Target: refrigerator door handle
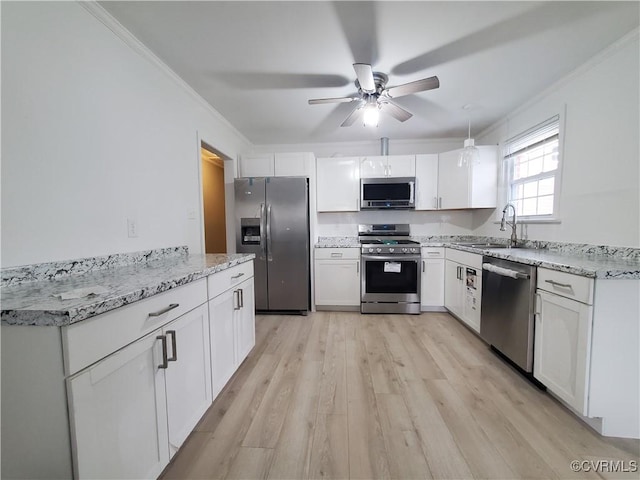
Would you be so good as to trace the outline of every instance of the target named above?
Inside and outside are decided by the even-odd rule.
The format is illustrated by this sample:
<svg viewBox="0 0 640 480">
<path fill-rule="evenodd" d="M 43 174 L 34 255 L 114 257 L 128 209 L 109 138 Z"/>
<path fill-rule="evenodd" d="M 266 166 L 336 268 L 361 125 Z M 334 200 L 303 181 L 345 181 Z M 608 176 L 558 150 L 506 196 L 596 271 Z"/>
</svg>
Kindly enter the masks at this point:
<svg viewBox="0 0 640 480">
<path fill-rule="evenodd" d="M 265 222 L 265 204 L 261 202 L 260 207 L 260 247 L 261 251 L 260 255 L 260 259 L 264 259 L 266 255 L 266 239 L 265 226 L 264 228 Z"/>
<path fill-rule="evenodd" d="M 267 257 L 267 261 L 273 261 L 271 241 L 271 209 L 272 207 L 270 203 L 267 207 L 266 226 L 266 235 Z"/>
</svg>

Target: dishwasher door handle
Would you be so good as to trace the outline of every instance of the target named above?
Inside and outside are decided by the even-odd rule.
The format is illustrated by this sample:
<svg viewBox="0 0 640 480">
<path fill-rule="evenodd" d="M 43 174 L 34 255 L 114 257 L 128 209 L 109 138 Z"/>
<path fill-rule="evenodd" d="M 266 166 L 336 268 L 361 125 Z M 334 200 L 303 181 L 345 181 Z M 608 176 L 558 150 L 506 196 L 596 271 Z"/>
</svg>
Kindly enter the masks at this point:
<svg viewBox="0 0 640 480">
<path fill-rule="evenodd" d="M 525 273 L 519 272 L 515 270 L 497 266 L 489 263 L 483 263 L 482 268 L 492 273 L 498 274 L 498 275 L 512 278 L 517 279 L 529 279 L 530 275 Z"/>
</svg>

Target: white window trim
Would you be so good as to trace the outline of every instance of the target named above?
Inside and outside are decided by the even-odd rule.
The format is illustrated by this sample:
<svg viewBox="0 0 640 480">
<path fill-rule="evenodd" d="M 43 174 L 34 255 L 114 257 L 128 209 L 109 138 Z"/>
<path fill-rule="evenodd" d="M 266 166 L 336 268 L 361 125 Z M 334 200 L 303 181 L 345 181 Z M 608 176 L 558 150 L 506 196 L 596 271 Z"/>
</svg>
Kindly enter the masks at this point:
<svg viewBox="0 0 640 480">
<path fill-rule="evenodd" d="M 560 199 L 561 193 L 562 177 L 565 161 L 564 149 L 565 139 L 565 131 L 566 103 L 563 109 L 558 113 L 548 116 L 535 125 L 541 125 L 552 119 L 553 117 L 558 116 L 558 149 L 559 165 L 555 175 L 554 188 L 554 213 L 550 215 L 522 216 L 518 216 L 518 223 L 543 224 L 557 224 L 562 222 L 561 217 L 561 204 Z M 507 141 L 517 137 L 517 135 L 508 138 L 499 143 L 499 148 L 501 152 L 501 160 L 499 186 L 499 205 L 502 205 L 496 211 L 494 223 L 501 223 L 503 206 L 510 202 L 511 187 L 510 180 L 510 174 L 507 163 L 504 160 Z"/>
</svg>

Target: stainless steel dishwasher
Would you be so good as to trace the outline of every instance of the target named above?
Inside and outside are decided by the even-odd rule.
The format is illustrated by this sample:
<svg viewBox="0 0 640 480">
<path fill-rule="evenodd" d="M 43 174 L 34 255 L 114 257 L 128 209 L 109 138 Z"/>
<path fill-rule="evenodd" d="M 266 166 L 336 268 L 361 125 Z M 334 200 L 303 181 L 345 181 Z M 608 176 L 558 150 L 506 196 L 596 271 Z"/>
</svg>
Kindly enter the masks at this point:
<svg viewBox="0 0 640 480">
<path fill-rule="evenodd" d="M 495 349 L 527 373 L 531 373 L 533 369 L 534 309 L 534 299 L 536 284 L 536 267 L 501 259 L 483 256 L 482 285 L 481 319 L 480 336 Z"/>
</svg>

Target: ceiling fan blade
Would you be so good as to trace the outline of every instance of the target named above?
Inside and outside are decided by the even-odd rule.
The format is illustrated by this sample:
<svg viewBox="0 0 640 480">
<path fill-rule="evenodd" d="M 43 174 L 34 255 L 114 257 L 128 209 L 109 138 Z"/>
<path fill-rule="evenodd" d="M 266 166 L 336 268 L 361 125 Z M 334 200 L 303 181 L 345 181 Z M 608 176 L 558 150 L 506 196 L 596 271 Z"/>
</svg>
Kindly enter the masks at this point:
<svg viewBox="0 0 640 480">
<path fill-rule="evenodd" d="M 340 127 L 347 127 L 352 125 L 358 120 L 362 118 L 364 111 L 362 107 L 362 105 L 358 105 L 343 122 Z"/>
<path fill-rule="evenodd" d="M 404 109 L 393 103 L 388 101 L 380 102 L 380 107 L 381 111 L 390 115 L 395 118 L 401 122 L 403 122 L 407 120 L 413 116 L 411 113 Z"/>
<path fill-rule="evenodd" d="M 376 89 L 372 68 L 370 64 L 355 63 L 353 66 L 360 86 L 362 90 L 368 93 L 373 93 Z"/>
<path fill-rule="evenodd" d="M 388 88 L 385 91 L 390 98 L 395 98 L 410 94 L 433 89 L 440 88 L 439 80 L 437 76 L 426 78 L 412 82 Z"/>
<path fill-rule="evenodd" d="M 331 98 L 313 99 L 307 100 L 310 105 L 322 104 L 335 103 L 346 103 L 351 102 L 357 99 L 357 96 L 356 98 L 352 97 L 339 97 L 335 98 Z"/>
</svg>

